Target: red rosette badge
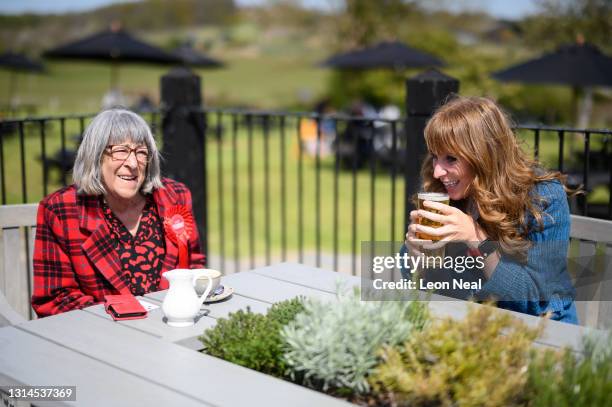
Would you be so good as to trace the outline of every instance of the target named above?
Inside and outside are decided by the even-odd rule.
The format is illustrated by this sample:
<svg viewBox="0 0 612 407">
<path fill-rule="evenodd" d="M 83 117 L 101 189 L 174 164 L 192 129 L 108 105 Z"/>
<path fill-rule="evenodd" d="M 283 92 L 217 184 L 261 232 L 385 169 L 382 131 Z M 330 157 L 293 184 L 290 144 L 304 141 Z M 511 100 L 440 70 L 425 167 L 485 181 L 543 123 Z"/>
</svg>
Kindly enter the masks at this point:
<svg viewBox="0 0 612 407">
<path fill-rule="evenodd" d="M 188 252 L 189 239 L 193 236 L 194 222 L 191 212 L 184 206 L 175 206 L 166 211 L 163 223 L 165 232 L 169 239 L 178 246 L 179 251 L 178 258 L 178 268 L 189 268 L 189 250 Z"/>
</svg>

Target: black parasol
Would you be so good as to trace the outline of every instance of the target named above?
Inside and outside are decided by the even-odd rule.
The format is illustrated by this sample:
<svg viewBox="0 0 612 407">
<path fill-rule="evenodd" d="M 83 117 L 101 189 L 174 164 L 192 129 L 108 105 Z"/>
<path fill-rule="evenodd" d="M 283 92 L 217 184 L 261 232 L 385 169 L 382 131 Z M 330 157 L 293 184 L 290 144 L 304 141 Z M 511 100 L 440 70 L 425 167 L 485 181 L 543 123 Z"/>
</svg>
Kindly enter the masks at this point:
<svg viewBox="0 0 612 407">
<path fill-rule="evenodd" d="M 502 81 L 514 81 L 526 83 L 561 84 L 581 87 L 588 86 L 612 86 L 612 58 L 605 55 L 594 45 L 585 43 L 566 45 L 562 46 L 553 52 L 517 65 L 493 73 L 493 77 Z"/>
<path fill-rule="evenodd" d="M 184 45 L 176 48 L 173 53 L 182 60 L 183 64 L 193 67 L 206 68 L 222 68 L 225 64 L 218 60 L 203 54 L 195 49 L 190 45 Z"/>
<path fill-rule="evenodd" d="M 21 72 L 32 73 L 40 73 L 44 71 L 44 66 L 40 63 L 31 59 L 24 54 L 9 52 L 0 54 L 0 68 L 5 69 L 10 71 L 9 85 L 8 90 L 8 105 L 11 106 L 17 87 L 17 74 Z"/>
<path fill-rule="evenodd" d="M 410 47 L 398 41 L 382 42 L 375 45 L 335 55 L 322 62 L 320 66 L 338 69 L 355 70 L 363 70 L 381 68 L 401 69 L 421 67 L 444 66 L 443 62 L 434 56 Z"/>
<path fill-rule="evenodd" d="M 134 37 L 117 25 L 113 25 L 110 30 L 106 30 L 76 41 L 55 48 L 44 53 L 44 57 L 63 59 L 69 59 L 103 61 L 111 61 L 113 65 L 111 76 L 111 89 L 115 89 L 118 81 L 117 64 L 122 63 L 143 63 L 166 64 L 174 64 L 183 62 L 179 57 L 140 40 Z"/>
<path fill-rule="evenodd" d="M 31 59 L 25 55 L 17 53 L 9 52 L 4 53 L 0 54 L 0 68 L 23 72 L 41 72 L 44 70 L 44 66 L 40 63 Z"/>
<path fill-rule="evenodd" d="M 493 73 L 492 76 L 500 81 L 513 82 L 570 85 L 573 89 L 573 100 L 574 108 L 578 103 L 578 96 L 580 89 L 585 89 L 583 101 L 578 109 L 576 126 L 582 128 L 587 126 L 592 106 L 592 86 L 612 86 L 612 58 L 604 54 L 595 46 L 579 39 L 579 43 L 560 46 L 553 52 L 545 54 L 537 58 Z"/>
</svg>

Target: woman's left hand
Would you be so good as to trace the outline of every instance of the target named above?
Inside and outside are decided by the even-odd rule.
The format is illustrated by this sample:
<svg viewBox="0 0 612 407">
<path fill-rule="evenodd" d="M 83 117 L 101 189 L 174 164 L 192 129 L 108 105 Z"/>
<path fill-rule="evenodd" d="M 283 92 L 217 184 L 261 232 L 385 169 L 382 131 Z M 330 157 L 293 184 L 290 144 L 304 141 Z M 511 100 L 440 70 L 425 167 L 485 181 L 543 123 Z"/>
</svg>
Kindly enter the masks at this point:
<svg viewBox="0 0 612 407">
<path fill-rule="evenodd" d="M 439 214 L 420 209 L 418 211 L 418 215 L 433 221 L 442 223 L 443 226 L 437 228 L 421 225 L 417 225 L 417 231 L 438 237 L 441 242 L 455 241 L 476 242 L 484 240 L 482 229 L 474 219 L 459 209 L 442 203 L 429 201 L 424 201 L 423 206 L 439 211 Z"/>
</svg>

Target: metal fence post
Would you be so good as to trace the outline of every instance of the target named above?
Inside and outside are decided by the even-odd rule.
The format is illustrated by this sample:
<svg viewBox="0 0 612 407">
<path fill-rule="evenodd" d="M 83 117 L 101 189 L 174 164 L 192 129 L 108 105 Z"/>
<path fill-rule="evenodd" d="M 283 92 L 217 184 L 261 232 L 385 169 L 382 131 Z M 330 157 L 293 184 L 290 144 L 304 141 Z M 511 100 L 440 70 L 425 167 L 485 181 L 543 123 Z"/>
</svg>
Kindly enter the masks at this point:
<svg viewBox="0 0 612 407">
<path fill-rule="evenodd" d="M 208 256 L 207 231 L 204 227 L 208 225 L 206 169 L 206 120 L 202 111 L 201 78 L 187 68 L 179 67 L 173 69 L 161 78 L 161 99 L 163 114 L 162 124 L 163 144 L 163 162 L 162 173 L 166 176 L 186 184 L 192 192 L 193 209 L 196 219 L 202 249 Z"/>
<path fill-rule="evenodd" d="M 423 137 L 424 130 L 427 122 L 437 107 L 443 104 L 451 93 L 458 93 L 459 87 L 459 81 L 434 69 L 430 69 L 406 80 L 406 142 L 404 170 L 405 185 L 404 189 L 405 203 L 405 231 L 410 222 L 409 213 L 415 208 L 411 198 L 418 190 L 420 186 L 420 169 L 426 153 L 426 147 Z"/>
</svg>

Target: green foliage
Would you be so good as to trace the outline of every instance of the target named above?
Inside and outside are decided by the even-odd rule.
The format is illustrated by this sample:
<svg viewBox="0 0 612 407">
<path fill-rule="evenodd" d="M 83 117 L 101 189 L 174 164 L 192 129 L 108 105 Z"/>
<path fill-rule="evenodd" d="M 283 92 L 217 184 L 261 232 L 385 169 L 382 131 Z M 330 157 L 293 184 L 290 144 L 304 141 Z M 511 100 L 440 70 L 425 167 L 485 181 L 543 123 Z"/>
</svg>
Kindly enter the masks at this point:
<svg viewBox="0 0 612 407">
<path fill-rule="evenodd" d="M 538 0 L 539 13 L 521 23 L 526 35 L 526 43 L 541 48 L 552 48 L 564 43 L 572 43 L 581 38 L 598 46 L 608 52 L 612 51 L 612 46 L 610 40 L 610 34 L 612 30 L 612 2 L 608 0 Z"/>
<path fill-rule="evenodd" d="M 215 327 L 209 329 L 199 338 L 206 348 L 205 352 L 213 356 L 218 357 L 230 362 L 278 377 L 283 377 L 286 370 L 285 362 L 282 358 L 283 343 L 279 333 L 282 326 L 293 320 L 296 314 L 302 312 L 304 308 L 302 299 L 297 298 L 274 304 L 266 315 L 257 314 L 252 312 L 248 308 L 229 315 L 228 319 L 219 319 Z"/>
<path fill-rule="evenodd" d="M 530 329 L 519 320 L 507 314 L 503 314 L 492 307 L 479 307 L 470 309 L 465 320 L 457 321 L 449 318 L 434 322 L 421 332 L 410 337 L 403 345 L 398 347 L 386 346 L 380 352 L 382 360 L 368 380 L 379 397 L 387 397 L 402 405 L 485 406 L 508 406 L 521 402 L 522 392 L 526 382 L 531 345 L 539 333 L 539 329 Z"/>
<path fill-rule="evenodd" d="M 397 33 L 397 27 L 405 23 L 405 18 L 409 15 L 416 12 L 417 8 L 410 1 L 396 0 L 386 0 L 383 2 L 374 2 L 370 0 L 345 0 L 344 9 L 340 14 L 336 24 L 337 32 L 337 42 L 340 47 L 347 48 L 364 47 L 362 46 L 371 45 L 377 42 L 395 37 Z"/>
<path fill-rule="evenodd" d="M 548 406 L 571 407 L 578 406 L 607 406 L 612 405 L 612 335 L 608 332 L 607 337 L 596 339 L 587 337 L 584 347 L 584 357 L 579 357 L 568 350 L 561 352 L 546 351 L 539 354 L 535 354 L 529 368 L 529 376 L 527 392 L 530 407 Z"/>
<path fill-rule="evenodd" d="M 521 123 L 531 122 L 536 121 L 544 123 L 571 123 L 574 115 L 572 101 L 571 89 L 563 86 L 531 85 L 518 85 L 507 85 L 499 89 L 498 95 L 498 101 L 507 109 L 513 112 L 513 117 Z"/>
<path fill-rule="evenodd" d="M 332 104 L 339 108 L 345 108 L 355 101 L 360 100 L 366 101 L 374 106 L 381 106 L 391 103 L 403 107 L 405 103 L 405 86 L 403 83 L 405 79 L 403 73 L 395 72 L 390 70 L 378 69 L 379 70 L 357 71 L 333 71 L 328 82 L 328 96 Z"/>
<path fill-rule="evenodd" d="M 311 299 L 304 302 L 305 312 L 297 315 L 294 321 L 284 327 L 281 334 L 287 345 L 285 360 L 292 373 L 291 378 L 308 386 L 345 395 L 369 392 L 367 376 L 378 361 L 376 350 L 385 343 L 391 345 L 403 342 L 416 330 L 421 329 L 426 320 L 426 305 L 418 302 L 396 301 L 361 301 L 358 293 L 343 293 L 339 289 L 338 302 L 330 303 Z"/>
</svg>

